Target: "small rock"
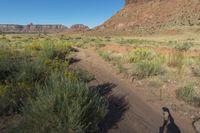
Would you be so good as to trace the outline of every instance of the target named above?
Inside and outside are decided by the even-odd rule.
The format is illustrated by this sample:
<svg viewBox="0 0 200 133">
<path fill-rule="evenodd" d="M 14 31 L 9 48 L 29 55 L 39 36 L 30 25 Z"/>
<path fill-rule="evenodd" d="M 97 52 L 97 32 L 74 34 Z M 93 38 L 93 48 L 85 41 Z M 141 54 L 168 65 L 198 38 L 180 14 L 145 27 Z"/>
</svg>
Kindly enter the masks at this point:
<svg viewBox="0 0 200 133">
<path fill-rule="evenodd" d="M 196 133 L 200 133 L 200 119 L 198 121 L 194 122 L 194 125 L 193 123 L 195 130 L 198 132 Z"/>
</svg>

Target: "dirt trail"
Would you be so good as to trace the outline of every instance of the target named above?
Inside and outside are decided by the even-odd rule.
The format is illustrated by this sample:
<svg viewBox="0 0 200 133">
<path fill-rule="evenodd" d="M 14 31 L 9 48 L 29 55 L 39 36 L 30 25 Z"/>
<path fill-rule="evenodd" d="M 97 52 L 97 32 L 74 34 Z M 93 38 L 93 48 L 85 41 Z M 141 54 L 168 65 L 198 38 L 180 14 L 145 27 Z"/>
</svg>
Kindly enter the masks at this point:
<svg viewBox="0 0 200 133">
<path fill-rule="evenodd" d="M 91 49 L 79 49 L 79 53 L 78 51 L 76 57 L 78 60 L 74 65 L 86 70 L 95 75 L 95 80 L 91 84 L 99 88 L 103 89 L 101 93 L 105 94 L 109 99 L 110 104 L 109 109 L 109 113 L 104 122 L 101 124 L 102 128 L 101 132 L 118 133 L 159 133 L 159 128 L 162 124 L 162 114 L 161 110 L 162 106 L 158 107 L 152 107 L 134 92 L 134 85 L 126 80 L 121 78 L 115 72 L 115 71 L 111 65 L 100 58 L 97 53 L 96 53 Z M 174 117 L 176 123 L 180 128 L 182 133 L 193 133 L 194 131 L 190 123 L 188 123 L 182 119 Z M 173 113 L 172 111 L 172 115 L 176 115 Z"/>
</svg>

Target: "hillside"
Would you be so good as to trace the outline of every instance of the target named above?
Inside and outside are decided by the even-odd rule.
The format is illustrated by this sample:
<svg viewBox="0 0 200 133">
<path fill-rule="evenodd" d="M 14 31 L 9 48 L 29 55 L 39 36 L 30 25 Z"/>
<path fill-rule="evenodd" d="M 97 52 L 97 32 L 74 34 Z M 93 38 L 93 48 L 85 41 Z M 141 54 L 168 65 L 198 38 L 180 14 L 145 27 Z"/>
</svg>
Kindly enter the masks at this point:
<svg viewBox="0 0 200 133">
<path fill-rule="evenodd" d="M 198 0 L 125 0 L 125 5 L 122 10 L 121 10 L 115 15 L 110 19 L 100 26 L 95 29 L 99 31 L 104 31 L 111 30 L 125 32 L 141 32 L 143 31 L 148 32 L 152 32 L 165 28 L 171 28 L 180 27 L 185 26 L 183 27 L 190 26 L 188 27 L 195 26 L 199 26 L 200 28 L 200 1 Z"/>
</svg>

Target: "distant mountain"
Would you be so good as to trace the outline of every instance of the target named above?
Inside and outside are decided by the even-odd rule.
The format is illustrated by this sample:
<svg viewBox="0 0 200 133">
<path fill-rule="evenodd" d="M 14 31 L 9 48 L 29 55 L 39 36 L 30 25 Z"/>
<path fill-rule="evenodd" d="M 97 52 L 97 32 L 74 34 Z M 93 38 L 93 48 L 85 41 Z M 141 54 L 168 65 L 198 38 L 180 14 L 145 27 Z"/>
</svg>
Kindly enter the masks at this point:
<svg viewBox="0 0 200 133">
<path fill-rule="evenodd" d="M 181 26 L 199 26 L 200 28 L 200 0 L 125 0 L 125 6 L 119 12 L 106 22 L 95 29 L 97 31 L 110 31 L 117 32 L 115 31 L 124 32 L 151 32 L 165 28 L 171 28 Z"/>
<path fill-rule="evenodd" d="M 66 32 L 71 31 L 69 32 L 74 31 L 72 32 L 81 31 L 85 31 L 89 29 L 89 27 L 82 24 L 78 24 L 74 25 L 70 28 L 69 28 L 65 26 L 60 24 L 54 25 L 35 25 L 31 23 L 32 24 L 24 25 L 8 24 L 0 24 L 0 32 L 9 33 L 45 33 L 62 32 Z"/>
</svg>

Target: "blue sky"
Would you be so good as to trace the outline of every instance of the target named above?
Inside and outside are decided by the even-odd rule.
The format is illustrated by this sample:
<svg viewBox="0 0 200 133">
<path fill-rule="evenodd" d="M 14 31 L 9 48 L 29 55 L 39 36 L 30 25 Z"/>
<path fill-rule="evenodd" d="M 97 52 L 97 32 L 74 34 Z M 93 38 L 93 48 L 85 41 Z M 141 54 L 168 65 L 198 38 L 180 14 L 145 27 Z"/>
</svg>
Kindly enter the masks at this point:
<svg viewBox="0 0 200 133">
<path fill-rule="evenodd" d="M 124 0 L 1 0 L 0 3 L 0 24 L 27 24 L 31 22 L 35 24 L 63 24 L 67 26 L 69 26 L 73 24 L 85 24 L 91 27 L 94 27 L 104 22 L 122 8 L 124 4 Z"/>
</svg>

